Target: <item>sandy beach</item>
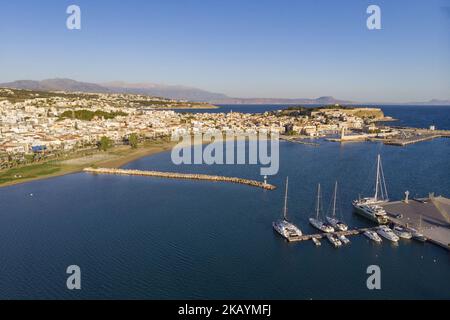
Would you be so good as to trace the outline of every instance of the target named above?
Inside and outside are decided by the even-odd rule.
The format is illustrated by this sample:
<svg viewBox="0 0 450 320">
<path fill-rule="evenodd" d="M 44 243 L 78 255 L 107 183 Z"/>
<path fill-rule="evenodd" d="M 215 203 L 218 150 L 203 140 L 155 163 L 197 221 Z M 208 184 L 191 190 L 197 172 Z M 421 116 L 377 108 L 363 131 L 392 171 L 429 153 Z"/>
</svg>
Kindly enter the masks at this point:
<svg viewBox="0 0 450 320">
<path fill-rule="evenodd" d="M 118 146 L 106 152 L 96 152 L 92 154 L 60 160 L 51 160 L 43 162 L 0 171 L 0 188 L 8 186 L 20 184 L 32 181 L 51 178 L 65 175 L 80 172 L 86 167 L 94 167 L 117 168 L 140 158 L 162 152 L 171 150 L 175 143 L 167 140 L 159 140 L 161 141 L 148 142 L 134 150 L 128 146 Z"/>
</svg>

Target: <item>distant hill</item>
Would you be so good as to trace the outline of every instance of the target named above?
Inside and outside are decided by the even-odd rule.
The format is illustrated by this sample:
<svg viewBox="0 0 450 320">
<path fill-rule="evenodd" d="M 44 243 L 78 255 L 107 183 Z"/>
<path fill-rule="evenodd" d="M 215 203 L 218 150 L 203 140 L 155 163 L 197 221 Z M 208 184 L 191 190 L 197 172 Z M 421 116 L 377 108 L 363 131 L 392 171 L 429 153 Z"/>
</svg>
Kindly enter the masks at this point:
<svg viewBox="0 0 450 320">
<path fill-rule="evenodd" d="M 190 87 L 174 85 L 168 85 L 148 83 L 137 83 L 115 82 L 108 82 L 101 85 L 111 91 L 118 92 L 141 94 L 163 97 L 173 99 L 182 99 L 199 102 L 208 102 L 215 100 L 228 98 L 226 95 L 218 93 L 209 92 L 201 89 Z"/>
<path fill-rule="evenodd" d="M 339 100 L 328 96 L 313 99 L 303 99 L 305 98 L 293 99 L 263 98 L 237 98 L 229 97 L 224 94 L 218 93 L 214 93 L 199 89 L 185 86 L 166 85 L 147 83 L 108 82 L 101 85 L 112 91 L 118 91 L 130 93 L 144 94 L 158 96 L 175 99 L 185 99 L 193 101 L 206 102 L 217 104 L 338 104 L 353 103 L 350 101 Z"/>
<path fill-rule="evenodd" d="M 177 85 L 170 85 L 147 83 L 129 83 L 117 81 L 100 84 L 76 81 L 71 79 L 57 78 L 39 81 L 27 80 L 22 80 L 0 84 L 0 87 L 41 91 L 58 91 L 75 92 L 98 93 L 124 93 L 139 94 L 181 100 L 186 100 L 194 102 L 206 102 L 214 104 L 277 104 L 318 105 L 342 104 L 340 105 L 358 104 L 358 102 L 337 99 L 331 96 L 325 96 L 317 98 L 241 98 L 230 97 L 224 94 L 211 92 L 197 88 Z M 372 104 L 439 105 L 450 105 L 450 100 L 443 100 L 433 99 L 426 102 L 390 103 L 369 103 Z"/>
<path fill-rule="evenodd" d="M 22 80 L 0 84 L 0 87 L 45 91 L 89 92 L 96 93 L 124 93 L 139 94 L 162 97 L 171 99 L 186 100 L 197 102 L 206 102 L 218 104 L 349 104 L 353 102 L 349 101 L 339 100 L 332 97 L 326 96 L 315 99 L 310 99 L 300 98 L 294 99 L 272 98 L 236 98 L 230 97 L 224 94 L 211 92 L 196 88 L 177 85 L 168 85 L 148 83 L 129 83 L 117 81 L 100 84 L 81 82 L 70 79 L 57 78 L 39 81 L 27 80 Z"/>
<path fill-rule="evenodd" d="M 352 104 L 356 102 L 336 99 L 334 97 L 326 96 L 325 97 L 315 98 L 317 99 L 297 98 L 288 99 L 278 98 L 229 98 L 209 101 L 212 103 L 217 104 L 295 104 L 308 105 L 315 104 L 319 105 L 338 104 Z"/>
<path fill-rule="evenodd" d="M 110 93 L 110 90 L 100 85 L 92 83 L 80 82 L 70 79 L 58 79 L 50 79 L 39 81 L 25 80 L 21 80 L 13 82 L 0 84 L 0 87 L 20 89 L 34 90 L 45 91 L 58 91 L 81 92 L 104 93 Z"/>
<path fill-rule="evenodd" d="M 434 99 L 424 102 L 410 102 L 406 104 L 411 105 L 433 105 L 438 106 L 440 105 L 445 106 L 449 106 L 450 104 L 450 100 L 445 100 Z"/>
</svg>

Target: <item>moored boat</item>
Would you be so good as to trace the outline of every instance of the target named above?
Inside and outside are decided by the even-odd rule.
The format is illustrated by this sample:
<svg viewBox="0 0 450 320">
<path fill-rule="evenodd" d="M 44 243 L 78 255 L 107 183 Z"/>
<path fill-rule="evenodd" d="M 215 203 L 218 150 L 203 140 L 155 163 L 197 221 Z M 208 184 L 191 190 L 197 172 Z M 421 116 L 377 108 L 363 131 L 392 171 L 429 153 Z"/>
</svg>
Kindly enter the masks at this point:
<svg viewBox="0 0 450 320">
<path fill-rule="evenodd" d="M 331 233 L 335 231 L 333 227 L 327 224 L 319 218 L 320 212 L 320 188 L 320 184 L 318 184 L 317 198 L 316 211 L 316 217 L 314 218 L 310 218 L 309 221 L 312 226 L 321 231 L 327 233 Z"/>
<path fill-rule="evenodd" d="M 400 238 L 407 239 L 411 239 L 412 237 L 412 233 L 410 232 L 405 228 L 398 225 L 397 225 L 393 228 L 393 232 Z"/>
<path fill-rule="evenodd" d="M 422 233 L 423 228 L 422 223 L 422 216 L 420 216 L 419 225 L 418 229 L 412 228 L 407 229 L 411 232 L 412 236 L 413 239 L 421 242 L 425 242 L 428 240 L 426 236 Z"/>
<path fill-rule="evenodd" d="M 350 242 L 350 241 L 345 235 L 342 235 L 338 236 L 338 238 L 344 245 L 348 245 Z"/>
<path fill-rule="evenodd" d="M 373 241 L 377 243 L 381 243 L 382 241 L 382 240 L 378 234 L 374 231 L 368 230 L 364 232 L 364 235 Z"/>
<path fill-rule="evenodd" d="M 316 246 L 321 246 L 321 243 L 319 239 L 315 237 L 313 237 L 312 240 Z"/>
<path fill-rule="evenodd" d="M 397 242 L 399 241 L 399 237 L 388 227 L 384 225 L 378 227 L 377 232 L 379 235 L 392 242 Z"/>
<path fill-rule="evenodd" d="M 288 240 L 293 240 L 297 239 L 302 236 L 302 232 L 297 226 L 292 223 L 288 221 L 287 214 L 287 205 L 288 187 L 288 183 L 289 181 L 287 177 L 286 182 L 286 184 L 284 204 L 283 215 L 283 219 L 275 221 L 272 225 L 275 230 L 276 231 L 282 236 Z"/>
<path fill-rule="evenodd" d="M 389 202 L 387 191 L 381 160 L 381 156 L 378 154 L 377 161 L 376 180 L 375 189 L 375 193 L 373 197 L 368 197 L 356 200 L 352 202 L 355 212 L 379 224 L 387 224 L 389 221 L 387 217 L 387 213 L 380 205 Z"/>
<path fill-rule="evenodd" d="M 330 243 L 335 247 L 340 247 L 342 246 L 342 242 L 335 236 L 332 234 L 327 234 L 326 236 Z"/>
<path fill-rule="evenodd" d="M 327 216 L 326 218 L 328 222 L 334 229 L 342 231 L 346 231 L 348 230 L 348 226 L 337 218 L 336 216 L 336 212 L 337 194 L 338 183 L 336 180 L 334 191 L 333 199 L 332 214 L 331 216 Z"/>
</svg>

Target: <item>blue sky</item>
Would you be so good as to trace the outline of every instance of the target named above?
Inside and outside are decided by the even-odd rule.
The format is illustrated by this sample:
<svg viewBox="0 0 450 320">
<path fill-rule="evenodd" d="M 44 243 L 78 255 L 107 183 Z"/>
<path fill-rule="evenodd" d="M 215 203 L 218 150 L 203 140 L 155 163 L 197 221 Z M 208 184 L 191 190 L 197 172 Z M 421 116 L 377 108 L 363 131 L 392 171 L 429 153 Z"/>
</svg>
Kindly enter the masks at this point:
<svg viewBox="0 0 450 320">
<path fill-rule="evenodd" d="M 316 97 L 326 95 L 361 101 L 408 101 L 450 98 L 450 1 L 446 0 L 241 0 L 70 0 L 17 0 L 0 2 L 0 82 L 22 79 L 42 79 L 56 77 L 66 77 L 82 81 L 97 82 L 120 80 L 131 82 L 150 82 L 187 85 L 239 97 Z M 72 32 L 66 28 L 66 7 L 71 4 L 80 5 L 82 13 L 82 30 Z M 370 31 L 366 28 L 366 8 L 371 4 L 380 5 L 382 13 L 382 30 Z"/>
</svg>

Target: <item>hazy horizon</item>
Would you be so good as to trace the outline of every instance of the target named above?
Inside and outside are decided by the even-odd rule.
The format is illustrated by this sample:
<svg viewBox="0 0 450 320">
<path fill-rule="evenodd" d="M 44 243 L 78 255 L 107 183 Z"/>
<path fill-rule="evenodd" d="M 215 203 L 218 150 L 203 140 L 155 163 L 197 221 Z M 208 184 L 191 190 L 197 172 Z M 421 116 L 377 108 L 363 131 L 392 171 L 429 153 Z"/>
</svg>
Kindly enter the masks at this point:
<svg viewBox="0 0 450 320">
<path fill-rule="evenodd" d="M 239 98 L 313 98 L 330 95 L 338 99 L 362 102 L 390 102 L 395 103 L 450 99 L 450 48 L 449 37 L 450 25 L 449 0 L 417 1 L 375 1 L 381 8 L 382 30 L 368 30 L 366 26 L 367 8 L 373 1 L 313 1 L 266 0 L 257 2 L 192 0 L 181 3 L 173 1 L 129 1 L 125 4 L 117 1 L 42 1 L 19 0 L 12 3 L 3 3 L 0 15 L 0 34 L 4 50 L 0 51 L 1 83 L 19 80 L 41 80 L 51 78 L 66 78 L 100 84 L 113 81 L 124 81 L 130 83 L 151 83 L 191 87 Z M 82 30 L 68 30 L 65 25 L 67 5 L 79 4 L 82 14 Z"/>
</svg>

